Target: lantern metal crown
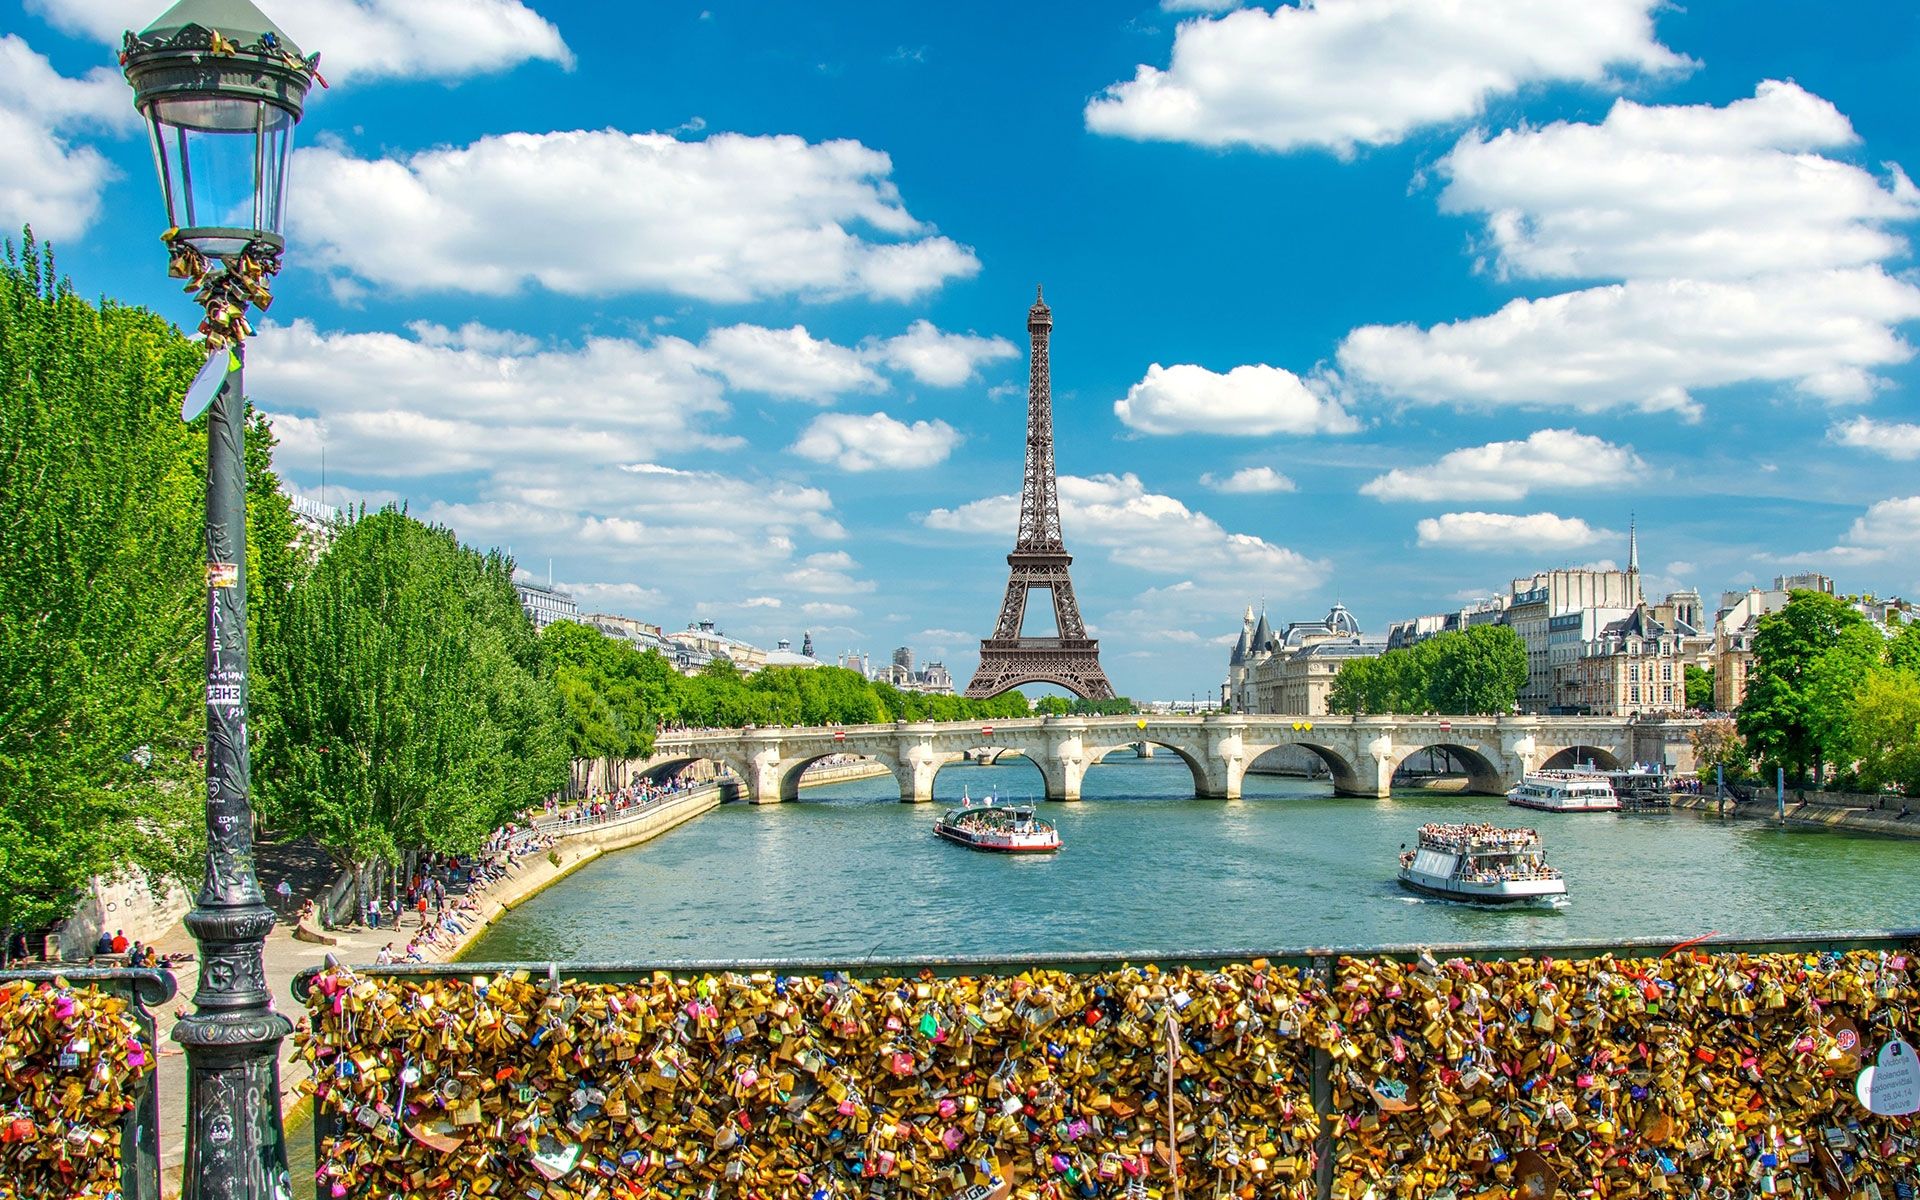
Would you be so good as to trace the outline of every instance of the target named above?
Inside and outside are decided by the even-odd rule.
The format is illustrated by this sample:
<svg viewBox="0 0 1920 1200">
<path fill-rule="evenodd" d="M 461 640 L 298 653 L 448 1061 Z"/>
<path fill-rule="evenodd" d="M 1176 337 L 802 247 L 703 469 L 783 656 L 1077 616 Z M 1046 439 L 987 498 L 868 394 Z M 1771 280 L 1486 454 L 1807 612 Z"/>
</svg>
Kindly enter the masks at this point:
<svg viewBox="0 0 1920 1200">
<path fill-rule="evenodd" d="M 212 348 L 241 340 L 250 332 L 244 317 L 249 304 L 265 309 L 271 302 L 269 279 L 279 268 L 287 175 L 295 127 L 303 114 L 306 95 L 318 72 L 319 55 L 307 55 L 249 0 L 181 0 L 139 34 L 126 33 L 120 60 L 150 134 L 167 214 L 171 274 L 184 280 L 208 314 L 201 330 Z"/>
</svg>

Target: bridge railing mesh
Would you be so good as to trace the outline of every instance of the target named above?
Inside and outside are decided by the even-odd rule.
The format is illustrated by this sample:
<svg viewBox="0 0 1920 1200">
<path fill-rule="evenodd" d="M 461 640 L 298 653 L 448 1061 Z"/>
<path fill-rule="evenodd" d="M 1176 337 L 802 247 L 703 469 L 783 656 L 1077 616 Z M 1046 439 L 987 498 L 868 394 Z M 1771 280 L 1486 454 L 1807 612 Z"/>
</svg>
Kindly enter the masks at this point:
<svg viewBox="0 0 1920 1200">
<path fill-rule="evenodd" d="M 1920 930 L 1534 947 L 1480 944 L 1215 953 L 1178 959 L 1101 955 L 810 962 L 484 963 L 316 970 L 298 983 L 311 1020 L 300 1051 L 312 1070 L 321 1197 L 417 1194 L 592 1200 L 614 1197 L 1062 1196 L 1507 1197 L 1592 1196 L 1913 1195 L 1920 1150 L 1911 1119 L 1869 1112 L 1859 1075 L 1883 1051 L 1913 1042 Z"/>
<path fill-rule="evenodd" d="M 150 1008 L 168 1002 L 177 992 L 173 974 L 161 969 L 48 966 L 0 970 L 0 1197 L 81 1197 L 87 1200 L 160 1200 L 159 1090 L 155 1066 L 159 1048 L 156 1018 Z"/>
</svg>

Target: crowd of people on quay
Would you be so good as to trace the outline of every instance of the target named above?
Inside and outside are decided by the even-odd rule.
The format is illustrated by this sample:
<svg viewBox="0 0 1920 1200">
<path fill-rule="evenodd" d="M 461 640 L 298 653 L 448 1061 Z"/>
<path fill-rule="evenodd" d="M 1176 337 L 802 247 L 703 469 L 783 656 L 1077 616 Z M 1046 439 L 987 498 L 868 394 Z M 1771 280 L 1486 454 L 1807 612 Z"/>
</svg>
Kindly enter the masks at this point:
<svg viewBox="0 0 1920 1200">
<path fill-rule="evenodd" d="M 567 826 L 600 821 L 649 805 L 697 786 L 679 775 L 662 782 L 639 781 L 598 793 L 578 801 L 563 803 L 551 796 L 546 802 L 544 814 L 538 820 L 540 824 Z"/>
</svg>

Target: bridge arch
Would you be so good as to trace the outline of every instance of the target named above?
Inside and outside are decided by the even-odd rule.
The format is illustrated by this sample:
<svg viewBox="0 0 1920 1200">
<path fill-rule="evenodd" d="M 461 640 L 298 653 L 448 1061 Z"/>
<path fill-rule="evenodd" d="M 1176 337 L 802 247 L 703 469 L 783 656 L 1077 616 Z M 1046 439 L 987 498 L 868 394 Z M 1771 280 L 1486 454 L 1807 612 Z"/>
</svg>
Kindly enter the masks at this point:
<svg viewBox="0 0 1920 1200">
<path fill-rule="evenodd" d="M 1195 753 L 1173 741 L 1144 736 L 1134 736 L 1123 742 L 1102 746 L 1088 747 L 1088 767 L 1098 765 L 1112 755 L 1124 751 L 1133 752 L 1140 743 L 1170 751 L 1181 759 L 1191 773 L 1196 798 L 1220 794 L 1213 772 Z"/>
<path fill-rule="evenodd" d="M 1249 744 L 1245 746 L 1245 762 L 1250 766 L 1268 753 L 1286 747 L 1296 747 L 1310 752 L 1326 766 L 1336 795 L 1351 795 L 1374 796 L 1377 789 L 1375 783 L 1361 774 L 1356 763 L 1338 748 L 1319 742 L 1295 738 L 1271 743 Z"/>
<path fill-rule="evenodd" d="M 1589 744 L 1577 744 L 1555 750 L 1540 762 L 1538 769 L 1574 769 L 1590 764 L 1598 770 L 1620 770 L 1624 765 L 1620 756 L 1608 748 Z"/>
<path fill-rule="evenodd" d="M 722 778 L 718 780 L 724 799 L 733 800 L 745 797 L 751 773 L 748 763 L 744 758 L 721 751 L 712 753 L 688 754 L 655 759 L 642 764 L 635 773 L 641 778 L 653 783 L 674 775 L 697 763 L 707 762 L 732 773 L 732 780 Z"/>
<path fill-rule="evenodd" d="M 892 755 L 856 749 L 837 749 L 822 753 L 781 760 L 776 768 L 779 801 L 799 800 L 801 780 L 808 768 L 828 758 L 839 757 L 853 758 L 861 761 L 876 762 L 887 768 L 897 784 L 902 786 L 903 772 L 900 762 Z"/>
<path fill-rule="evenodd" d="M 1500 768 L 1498 752 L 1478 742 L 1450 741 L 1408 746 L 1404 751 L 1396 745 L 1390 773 L 1397 773 L 1408 760 L 1429 750 L 1443 750 L 1458 760 L 1466 769 L 1469 792 L 1483 795 L 1504 795 L 1509 789 L 1507 774 Z"/>
</svg>

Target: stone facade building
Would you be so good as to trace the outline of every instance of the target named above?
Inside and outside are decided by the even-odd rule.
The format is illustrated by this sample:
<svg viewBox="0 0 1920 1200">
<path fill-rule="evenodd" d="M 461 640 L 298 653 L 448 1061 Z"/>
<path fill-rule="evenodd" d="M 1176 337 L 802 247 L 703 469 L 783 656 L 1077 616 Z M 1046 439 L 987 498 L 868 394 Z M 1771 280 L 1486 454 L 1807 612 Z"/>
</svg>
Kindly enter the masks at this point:
<svg viewBox="0 0 1920 1200">
<path fill-rule="evenodd" d="M 1341 665 L 1348 660 L 1375 657 L 1386 650 L 1385 639 L 1365 637 L 1351 612 L 1337 603 L 1321 621 L 1291 622 L 1283 632 L 1275 633 L 1263 612 L 1256 620 L 1250 606 L 1243 621 L 1243 628 L 1230 659 L 1229 677 L 1223 689 L 1223 702 L 1234 711 L 1267 714 L 1324 715 L 1327 711 L 1326 698 Z"/>
<path fill-rule="evenodd" d="M 1640 604 L 1626 615 L 1603 625 L 1572 664 L 1559 667 L 1555 688 L 1556 705 L 1562 712 L 1600 716 L 1625 716 L 1685 709 L 1685 666 L 1699 663 L 1701 640 L 1691 626 L 1663 624 L 1648 605 Z"/>
</svg>

